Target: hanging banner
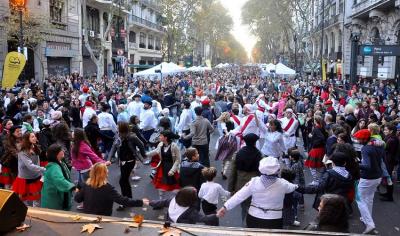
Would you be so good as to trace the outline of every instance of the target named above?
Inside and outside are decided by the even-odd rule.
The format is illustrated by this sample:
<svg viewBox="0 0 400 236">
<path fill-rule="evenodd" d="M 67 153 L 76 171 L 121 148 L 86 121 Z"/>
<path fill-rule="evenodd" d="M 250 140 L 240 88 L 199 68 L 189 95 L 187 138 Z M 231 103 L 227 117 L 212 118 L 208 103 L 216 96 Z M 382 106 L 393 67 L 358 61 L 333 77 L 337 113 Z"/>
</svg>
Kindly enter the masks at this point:
<svg viewBox="0 0 400 236">
<path fill-rule="evenodd" d="M 205 63 L 208 68 L 211 68 L 211 60 L 207 59 L 206 61 L 205 59 Z"/>
<path fill-rule="evenodd" d="M 326 65 L 324 60 L 323 59 L 321 65 L 322 63 L 322 80 L 325 81 L 326 79 Z"/>
<path fill-rule="evenodd" d="M 4 67 L 2 84 L 2 88 L 5 89 L 9 88 L 9 89 L 13 88 L 16 83 L 18 78 L 22 71 L 26 63 L 26 59 L 24 55 L 18 52 L 9 52 L 5 58 Z"/>
</svg>

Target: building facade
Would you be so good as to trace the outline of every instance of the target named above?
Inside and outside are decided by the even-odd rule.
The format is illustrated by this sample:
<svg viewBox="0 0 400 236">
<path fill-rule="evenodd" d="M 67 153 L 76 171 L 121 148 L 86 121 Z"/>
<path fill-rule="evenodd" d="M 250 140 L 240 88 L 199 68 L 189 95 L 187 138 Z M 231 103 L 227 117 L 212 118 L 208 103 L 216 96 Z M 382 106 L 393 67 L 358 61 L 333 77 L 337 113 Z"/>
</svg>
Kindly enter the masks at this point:
<svg viewBox="0 0 400 236">
<path fill-rule="evenodd" d="M 155 65 L 162 62 L 162 40 L 166 36 L 165 29 L 161 24 L 161 17 L 159 1 L 153 0 L 140 0 L 136 1 L 122 0 L 86 0 L 86 9 L 83 9 L 82 0 L 30 0 L 26 7 L 28 13 L 34 15 L 42 15 L 49 16 L 49 26 L 44 27 L 41 31 L 46 37 L 33 49 L 28 49 L 28 60 L 25 69 L 25 78 L 34 78 L 39 82 L 49 75 L 65 75 L 75 72 L 85 76 L 92 76 L 96 74 L 98 67 L 91 58 L 91 54 L 85 44 L 85 37 L 88 37 L 88 43 L 93 54 L 97 59 L 103 47 L 103 66 L 101 70 L 105 75 L 132 73 L 136 71 L 136 65 Z M 16 51 L 18 44 L 7 41 L 7 34 L 6 29 L 0 27 L 0 69 L 1 75 L 5 56 L 10 51 Z M 0 12 L 1 20 L 11 14 L 9 1 L 0 1 Z M 105 36 L 110 14 L 113 17 L 109 32 Z M 128 69 L 129 64 L 133 64 L 132 68 Z"/>
<path fill-rule="evenodd" d="M 80 71 L 80 59 L 81 51 L 79 46 L 80 44 L 79 24 L 80 0 L 35 0 L 27 2 L 26 9 L 26 13 L 33 17 L 38 16 L 48 16 L 49 25 L 45 26 L 42 32 L 43 40 L 33 48 L 28 48 L 28 58 L 24 73 L 26 78 L 34 78 L 38 81 L 40 81 L 49 74 L 58 75 L 68 74 L 76 71 Z M 8 41 L 7 36 L 8 32 L 3 31 L 0 35 L 0 67 L 2 68 L 7 51 L 17 51 L 17 43 Z M 5 17 L 10 16 L 11 10 L 9 7 L 9 1 L 1 1 L 0 6 L 0 15 Z"/>
<path fill-rule="evenodd" d="M 363 0 L 353 0 L 349 17 L 346 21 L 346 27 L 350 36 L 346 39 L 349 45 L 351 44 L 351 35 L 358 35 L 358 45 L 391 45 L 400 48 L 400 0 L 371 0 L 367 1 Z M 357 56 L 357 76 L 363 78 L 395 79 L 400 80 L 400 56 L 387 56 L 383 57 L 375 56 Z M 346 53 L 346 60 L 351 60 L 351 53 Z"/>
<path fill-rule="evenodd" d="M 352 64 L 352 41 L 354 36 L 357 35 L 358 39 L 356 50 L 356 54 L 358 54 L 358 47 L 362 45 L 385 45 L 400 46 L 400 0 L 315 0 L 314 4 L 311 4 L 312 11 L 309 30 L 305 38 L 306 44 L 315 62 L 319 64 L 321 56 L 321 46 L 322 48 L 322 57 L 327 63 L 327 72 L 334 72 L 334 74 L 348 77 L 350 74 L 350 67 L 356 67 Z M 383 57 L 375 56 L 357 56 L 357 77 L 368 78 L 393 79 L 400 79 L 400 56 L 387 56 Z"/>
</svg>

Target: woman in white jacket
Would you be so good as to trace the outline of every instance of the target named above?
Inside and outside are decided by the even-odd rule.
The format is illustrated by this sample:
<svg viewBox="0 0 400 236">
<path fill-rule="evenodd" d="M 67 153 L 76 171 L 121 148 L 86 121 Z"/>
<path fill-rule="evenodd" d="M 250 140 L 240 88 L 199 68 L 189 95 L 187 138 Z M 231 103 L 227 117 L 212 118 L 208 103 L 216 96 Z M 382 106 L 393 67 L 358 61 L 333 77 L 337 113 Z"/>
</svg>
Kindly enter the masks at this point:
<svg viewBox="0 0 400 236">
<path fill-rule="evenodd" d="M 260 161 L 259 170 L 262 176 L 254 177 L 243 187 L 224 204 L 223 208 L 220 209 L 217 214 L 218 217 L 223 217 L 227 211 L 233 209 L 242 202 L 251 197 L 251 202 L 246 219 L 247 227 L 252 228 L 282 229 L 283 225 L 282 212 L 285 194 L 293 192 L 298 186 L 278 177 L 278 175 L 280 168 L 280 164 L 277 158 L 273 157 L 266 157 Z"/>
<path fill-rule="evenodd" d="M 271 120 L 269 121 L 269 125 L 268 127 L 262 126 L 263 127 L 264 139 L 265 139 L 264 144 L 261 150 L 262 154 L 266 156 L 271 156 L 276 158 L 279 159 L 285 151 L 283 139 L 283 131 L 280 122 L 277 120 Z"/>
</svg>

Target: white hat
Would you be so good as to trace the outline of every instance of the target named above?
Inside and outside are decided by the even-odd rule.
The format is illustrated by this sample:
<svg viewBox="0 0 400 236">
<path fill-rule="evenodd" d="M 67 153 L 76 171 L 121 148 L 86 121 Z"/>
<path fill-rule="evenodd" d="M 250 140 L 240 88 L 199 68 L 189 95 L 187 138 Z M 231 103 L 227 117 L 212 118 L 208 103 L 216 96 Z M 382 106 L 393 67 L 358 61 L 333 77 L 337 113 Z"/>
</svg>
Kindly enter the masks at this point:
<svg viewBox="0 0 400 236">
<path fill-rule="evenodd" d="M 274 157 L 269 157 L 271 156 L 264 158 L 260 161 L 259 166 L 259 172 L 260 170 L 261 174 L 268 175 L 272 175 L 277 174 L 280 169 L 280 165 L 278 159 Z"/>
<path fill-rule="evenodd" d="M 167 108 L 164 108 L 161 112 L 164 116 L 168 116 L 170 112 L 171 111 Z"/>
<path fill-rule="evenodd" d="M 293 113 L 293 109 L 289 108 L 287 108 L 286 111 L 287 112 Z"/>
<path fill-rule="evenodd" d="M 52 123 L 51 122 L 49 119 L 44 119 L 43 121 L 43 125 L 48 126 Z"/>
</svg>

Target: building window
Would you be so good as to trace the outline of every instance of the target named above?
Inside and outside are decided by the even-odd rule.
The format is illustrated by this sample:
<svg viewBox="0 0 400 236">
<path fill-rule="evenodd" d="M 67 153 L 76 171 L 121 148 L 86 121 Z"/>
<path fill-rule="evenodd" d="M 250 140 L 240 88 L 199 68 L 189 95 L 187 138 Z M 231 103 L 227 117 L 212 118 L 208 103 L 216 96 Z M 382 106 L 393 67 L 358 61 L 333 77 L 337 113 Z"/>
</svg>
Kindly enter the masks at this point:
<svg viewBox="0 0 400 236">
<path fill-rule="evenodd" d="M 130 31 L 129 34 L 129 42 L 134 43 L 136 43 L 136 33 L 132 31 Z"/>
<path fill-rule="evenodd" d="M 339 3 L 339 13 L 343 13 L 344 8 L 344 4 L 343 0 L 340 0 Z"/>
<path fill-rule="evenodd" d="M 155 50 L 159 50 L 157 51 L 161 50 L 161 41 L 159 37 L 156 37 L 155 46 Z"/>
<path fill-rule="evenodd" d="M 97 9 L 89 7 L 87 7 L 87 24 L 88 30 L 93 31 L 97 33 L 100 33 L 100 25 L 99 12 Z"/>
<path fill-rule="evenodd" d="M 148 49 L 154 49 L 154 36 L 153 35 L 149 35 L 148 42 Z"/>
<path fill-rule="evenodd" d="M 335 16 L 336 14 L 336 3 L 333 3 L 331 7 L 331 16 Z"/>
<path fill-rule="evenodd" d="M 140 42 L 139 47 L 142 48 L 146 48 L 146 34 L 141 32 L 140 35 Z"/>
<path fill-rule="evenodd" d="M 64 1 L 62 0 L 50 0 L 50 18 L 52 22 L 57 23 L 62 23 L 63 19 L 64 3 Z"/>
</svg>

